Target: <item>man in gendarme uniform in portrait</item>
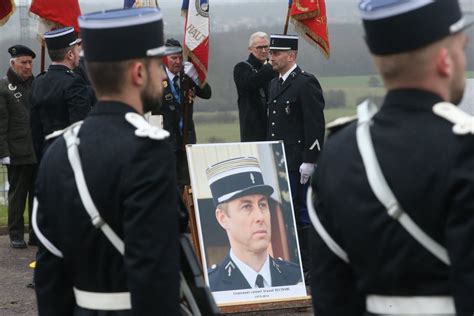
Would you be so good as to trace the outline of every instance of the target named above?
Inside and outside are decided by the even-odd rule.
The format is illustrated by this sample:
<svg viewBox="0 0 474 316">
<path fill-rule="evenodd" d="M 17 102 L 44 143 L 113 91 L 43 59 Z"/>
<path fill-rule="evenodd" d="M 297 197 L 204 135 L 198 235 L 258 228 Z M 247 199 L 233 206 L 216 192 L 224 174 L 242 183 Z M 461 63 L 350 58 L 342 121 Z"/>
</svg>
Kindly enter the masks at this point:
<svg viewBox="0 0 474 316">
<path fill-rule="evenodd" d="M 84 42 L 85 59 L 91 80 L 99 100 L 87 118 L 56 134 L 56 138 L 46 151 L 39 169 L 33 218 L 33 224 L 40 242 L 35 273 L 36 291 L 39 315 L 179 315 L 179 277 L 178 208 L 176 190 L 175 160 L 167 139 L 170 133 L 160 128 L 151 126 L 142 115 L 158 104 L 162 95 L 161 82 L 164 76 L 161 57 L 174 52 L 164 46 L 162 13 L 156 8 L 105 11 L 83 15 L 78 19 Z"/>
<path fill-rule="evenodd" d="M 5 78 L 0 80 L 0 162 L 7 167 L 9 185 L 8 198 L 8 226 L 11 248 L 27 248 L 24 238 L 24 220 L 23 216 L 27 200 L 28 204 L 29 218 L 31 218 L 34 186 L 36 171 L 36 158 L 33 146 L 30 125 L 30 97 L 31 85 L 34 78 L 32 72 L 33 67 L 32 63 L 36 55 L 30 48 L 22 45 L 16 45 L 7 49 L 11 56 L 10 65 Z M 29 231 L 29 245 L 36 245 L 36 239 L 31 225 Z"/>
<path fill-rule="evenodd" d="M 216 218 L 220 226 L 226 231 L 231 248 L 228 254 L 221 263 L 211 266 L 208 271 L 209 280 L 211 291 L 220 291 L 293 285 L 302 282 L 300 265 L 270 256 L 268 250 L 271 240 L 271 212 L 269 204 L 270 195 L 274 192 L 273 187 L 265 184 L 258 160 L 253 157 L 238 157 L 217 163 L 209 167 L 206 171 L 214 202 Z"/>
<path fill-rule="evenodd" d="M 359 5 L 368 46 L 388 92 L 380 109 L 368 100 L 358 106 L 358 122 L 333 124 L 312 183 L 314 208 L 309 211 L 318 234 L 314 236 L 312 282 L 312 291 L 315 314 L 319 316 L 360 315 L 474 315 L 474 131 L 473 118 L 455 106 L 462 100 L 465 82 L 467 36 L 464 30 L 469 24 L 462 14 L 457 0 L 423 0 L 403 1 L 365 0 Z"/>
<path fill-rule="evenodd" d="M 52 62 L 47 71 L 37 76 L 32 86 L 31 99 L 31 123 L 33 140 L 37 157 L 39 161 L 46 147 L 44 138 L 55 131 L 64 129 L 71 124 L 85 118 L 93 105 L 94 100 L 85 81 L 78 75 L 74 73 L 73 69 L 79 66 L 81 46 L 81 39 L 77 38 L 73 28 L 71 27 L 66 27 L 44 33 L 44 37 L 50 58 Z"/>
</svg>

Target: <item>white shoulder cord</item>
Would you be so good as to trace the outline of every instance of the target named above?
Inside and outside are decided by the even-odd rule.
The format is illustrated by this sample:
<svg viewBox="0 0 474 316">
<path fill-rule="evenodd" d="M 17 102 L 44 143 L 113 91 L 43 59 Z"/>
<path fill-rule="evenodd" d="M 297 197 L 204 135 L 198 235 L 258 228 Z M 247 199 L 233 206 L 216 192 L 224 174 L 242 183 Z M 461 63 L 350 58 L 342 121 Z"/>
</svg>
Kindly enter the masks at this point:
<svg viewBox="0 0 474 316">
<path fill-rule="evenodd" d="M 38 202 L 36 197 L 35 196 L 33 203 L 32 217 L 31 221 L 32 223 L 33 229 L 37 237 L 40 241 L 51 253 L 60 258 L 64 258 L 62 252 L 49 241 L 41 232 L 37 223 L 37 218 Z"/>
</svg>

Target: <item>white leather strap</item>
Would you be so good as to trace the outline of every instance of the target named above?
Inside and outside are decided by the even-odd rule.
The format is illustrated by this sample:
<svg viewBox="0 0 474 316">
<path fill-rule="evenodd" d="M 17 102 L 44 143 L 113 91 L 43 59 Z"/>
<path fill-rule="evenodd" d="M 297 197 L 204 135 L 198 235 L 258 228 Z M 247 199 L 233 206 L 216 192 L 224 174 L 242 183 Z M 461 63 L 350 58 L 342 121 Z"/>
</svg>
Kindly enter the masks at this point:
<svg viewBox="0 0 474 316">
<path fill-rule="evenodd" d="M 313 205 L 312 196 L 312 188 L 309 186 L 307 194 L 307 203 L 308 213 L 311 221 L 315 229 L 320 236 L 331 251 L 344 261 L 349 264 L 349 259 L 347 254 L 334 240 L 329 234 L 324 227 L 320 221 L 318 217 L 315 209 Z"/>
<path fill-rule="evenodd" d="M 121 310 L 130 310 L 132 306 L 131 305 L 131 297 L 129 292 L 106 293 L 82 291 L 74 287 L 73 289 L 77 306 L 84 308 L 94 310 L 114 311 Z"/>
<path fill-rule="evenodd" d="M 357 107 L 359 119 L 356 135 L 358 146 L 365 168 L 368 180 L 372 190 L 377 198 L 385 207 L 389 215 L 398 221 L 411 236 L 436 257 L 447 265 L 450 265 L 448 254 L 445 248 L 439 244 L 424 232 L 404 211 L 386 181 L 376 156 L 370 132 L 370 125 L 372 116 L 377 112 L 376 106 L 370 102 L 367 101 Z"/>
<path fill-rule="evenodd" d="M 390 296 L 370 295 L 366 297 L 366 308 L 368 312 L 376 314 L 387 315 L 441 315 L 448 316 L 456 314 L 453 298 L 448 296 L 420 296 L 412 297 Z"/>
<path fill-rule="evenodd" d="M 31 219 L 33 227 L 35 234 L 38 239 L 45 247 L 49 251 L 56 256 L 63 259 L 63 255 L 61 251 L 44 236 L 40 230 L 38 225 L 37 222 L 37 218 L 38 202 L 36 198 L 36 196 L 33 201 L 32 219 Z"/>
<path fill-rule="evenodd" d="M 124 254 L 124 243 L 120 238 L 101 217 L 90 195 L 85 179 L 79 153 L 78 146 L 80 142 L 78 135 L 81 125 L 82 124 L 78 124 L 64 132 L 63 136 L 66 142 L 69 161 L 73 170 L 76 183 L 81 200 L 85 209 L 91 218 L 93 224 L 96 228 L 100 228 L 107 238 L 122 255 Z"/>
</svg>

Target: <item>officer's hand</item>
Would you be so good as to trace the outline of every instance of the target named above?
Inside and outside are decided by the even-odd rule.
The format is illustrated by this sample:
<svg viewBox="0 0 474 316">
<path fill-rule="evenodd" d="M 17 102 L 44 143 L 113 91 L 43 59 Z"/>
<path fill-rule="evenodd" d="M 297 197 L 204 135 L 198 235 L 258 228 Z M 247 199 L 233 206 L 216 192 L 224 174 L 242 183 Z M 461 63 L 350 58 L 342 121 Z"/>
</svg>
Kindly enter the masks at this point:
<svg viewBox="0 0 474 316">
<path fill-rule="evenodd" d="M 301 173 L 300 182 L 301 184 L 305 184 L 309 179 L 314 172 L 315 168 L 315 164 L 309 163 L 302 163 L 299 169 L 300 175 Z"/>
<path fill-rule="evenodd" d="M 184 73 L 189 77 L 198 85 L 199 85 L 199 82 L 198 73 L 194 66 L 191 62 L 187 61 L 184 64 Z"/>
<path fill-rule="evenodd" d="M 8 156 L 6 157 L 5 157 L 1 159 L 1 163 L 4 165 L 9 165 L 10 163 L 10 157 Z"/>
</svg>

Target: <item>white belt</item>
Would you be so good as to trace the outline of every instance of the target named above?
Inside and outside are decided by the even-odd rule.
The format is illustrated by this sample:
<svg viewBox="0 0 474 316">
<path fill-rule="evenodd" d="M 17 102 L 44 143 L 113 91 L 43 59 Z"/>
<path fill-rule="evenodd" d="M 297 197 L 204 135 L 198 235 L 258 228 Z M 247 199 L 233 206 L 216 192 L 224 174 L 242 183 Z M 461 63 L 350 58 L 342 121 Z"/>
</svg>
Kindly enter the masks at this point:
<svg viewBox="0 0 474 316">
<path fill-rule="evenodd" d="M 448 296 L 418 296 L 412 297 L 390 296 L 370 295 L 366 297 L 366 308 L 368 312 L 376 314 L 394 314 L 439 315 L 443 315 L 447 316 L 456 314 L 453 298 Z"/>
<path fill-rule="evenodd" d="M 74 287 L 73 289 L 75 294 L 76 304 L 80 307 L 93 310 L 105 310 L 109 311 L 126 310 L 131 310 L 131 297 L 129 292 L 104 293 L 98 292 L 93 292 L 83 291 L 78 289 Z"/>
</svg>

